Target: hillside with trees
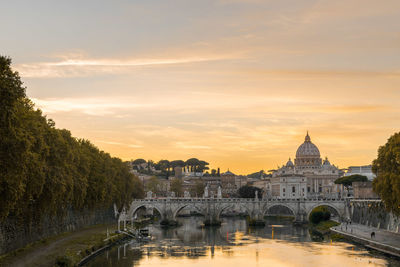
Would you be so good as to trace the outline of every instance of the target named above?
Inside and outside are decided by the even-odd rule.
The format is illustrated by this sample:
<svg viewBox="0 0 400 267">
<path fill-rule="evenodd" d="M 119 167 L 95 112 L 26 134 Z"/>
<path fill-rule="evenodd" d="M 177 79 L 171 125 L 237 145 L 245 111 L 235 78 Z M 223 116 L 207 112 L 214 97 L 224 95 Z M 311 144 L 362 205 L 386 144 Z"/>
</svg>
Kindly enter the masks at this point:
<svg viewBox="0 0 400 267">
<path fill-rule="evenodd" d="M 0 56 L 0 203 L 0 222 L 9 217 L 22 219 L 26 225 L 33 220 L 39 220 L 42 214 L 61 216 L 67 209 L 78 210 L 92 210 L 98 207 L 111 207 L 114 203 L 120 208 L 132 198 L 142 198 L 143 194 L 141 182 L 131 173 L 128 164 L 101 151 L 87 140 L 73 137 L 67 129 L 57 129 L 53 120 L 46 118 L 39 109 L 35 108 L 33 103 L 27 98 L 23 84 L 17 72 L 11 70 L 11 59 Z"/>
</svg>

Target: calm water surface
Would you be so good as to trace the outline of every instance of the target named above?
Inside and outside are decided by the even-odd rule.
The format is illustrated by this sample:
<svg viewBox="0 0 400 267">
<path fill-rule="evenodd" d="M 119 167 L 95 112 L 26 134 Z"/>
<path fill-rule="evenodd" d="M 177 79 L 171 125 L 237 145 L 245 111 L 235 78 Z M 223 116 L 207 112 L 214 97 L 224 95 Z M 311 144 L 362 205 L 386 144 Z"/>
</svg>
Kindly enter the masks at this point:
<svg viewBox="0 0 400 267">
<path fill-rule="evenodd" d="M 342 242 L 313 242 L 306 227 L 295 227 L 290 223 L 283 220 L 269 219 L 265 228 L 253 229 L 247 227 L 244 219 L 225 218 L 222 227 L 204 229 L 200 227 L 202 221 L 201 217 L 179 218 L 183 225 L 178 228 L 165 230 L 155 226 L 149 226 L 150 232 L 154 236 L 154 240 L 145 244 L 132 243 L 113 248 L 90 261 L 86 266 L 139 266 L 190 267 L 194 266 L 201 267 L 232 267 L 239 266 L 243 267 L 258 266 L 315 266 L 350 267 L 355 266 L 359 267 L 368 266 L 400 266 L 400 261 L 374 252 L 370 252 L 361 247 Z"/>
</svg>

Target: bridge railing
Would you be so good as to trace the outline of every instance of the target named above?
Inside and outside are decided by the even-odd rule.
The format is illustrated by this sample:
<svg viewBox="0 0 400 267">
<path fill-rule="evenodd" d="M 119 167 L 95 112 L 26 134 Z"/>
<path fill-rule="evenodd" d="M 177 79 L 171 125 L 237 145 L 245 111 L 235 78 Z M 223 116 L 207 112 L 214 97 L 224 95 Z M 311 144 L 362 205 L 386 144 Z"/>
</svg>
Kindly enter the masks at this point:
<svg viewBox="0 0 400 267">
<path fill-rule="evenodd" d="M 236 203 L 241 202 L 241 203 L 246 202 L 328 202 L 326 201 L 333 202 L 342 202 L 346 200 L 345 198 L 266 198 L 262 199 L 246 198 L 182 198 L 164 198 L 156 198 L 136 199 L 132 201 L 139 202 L 232 202 Z M 361 200 L 364 201 L 378 201 L 375 199 L 371 200 Z M 355 200 L 350 200 L 353 201 Z"/>
</svg>

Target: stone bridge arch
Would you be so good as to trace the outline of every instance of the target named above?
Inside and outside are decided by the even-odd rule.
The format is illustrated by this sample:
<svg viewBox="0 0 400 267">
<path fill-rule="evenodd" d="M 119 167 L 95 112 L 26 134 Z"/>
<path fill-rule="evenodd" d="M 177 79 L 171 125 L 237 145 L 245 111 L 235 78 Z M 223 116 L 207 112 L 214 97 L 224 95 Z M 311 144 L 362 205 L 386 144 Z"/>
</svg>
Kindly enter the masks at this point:
<svg viewBox="0 0 400 267">
<path fill-rule="evenodd" d="M 312 211 L 316 208 L 325 206 L 328 207 L 329 207 L 336 211 L 337 215 L 339 216 L 339 220 L 340 220 L 345 217 L 345 207 L 342 208 L 332 203 L 323 202 L 321 203 L 314 204 L 309 207 L 306 212 L 307 212 L 306 215 L 307 215 L 306 219 L 309 220 L 310 215 Z"/>
<path fill-rule="evenodd" d="M 265 206 L 262 213 L 264 215 L 262 216 L 268 215 L 268 211 L 272 208 L 277 207 L 284 207 L 288 209 L 292 213 L 291 215 L 295 218 L 297 213 L 298 215 L 299 211 L 296 212 L 296 208 L 292 207 L 290 204 L 282 203 L 272 203 L 270 204 Z M 276 215 L 278 214 L 274 214 L 272 215 Z"/>
<path fill-rule="evenodd" d="M 205 212 L 203 207 L 198 205 L 199 204 L 193 203 L 184 203 L 176 207 L 175 208 L 173 211 L 173 219 L 175 220 L 178 214 L 182 209 L 187 208 L 191 208 L 191 210 L 195 210 L 203 215 L 204 215 Z"/>
<path fill-rule="evenodd" d="M 131 208 L 128 213 L 128 218 L 133 219 L 134 216 L 139 209 L 143 207 L 146 209 L 156 209 L 158 213 L 159 213 L 161 217 L 163 217 L 163 213 L 161 208 L 156 205 L 147 203 L 142 203 L 144 204 L 139 204 L 132 207 Z"/>
</svg>

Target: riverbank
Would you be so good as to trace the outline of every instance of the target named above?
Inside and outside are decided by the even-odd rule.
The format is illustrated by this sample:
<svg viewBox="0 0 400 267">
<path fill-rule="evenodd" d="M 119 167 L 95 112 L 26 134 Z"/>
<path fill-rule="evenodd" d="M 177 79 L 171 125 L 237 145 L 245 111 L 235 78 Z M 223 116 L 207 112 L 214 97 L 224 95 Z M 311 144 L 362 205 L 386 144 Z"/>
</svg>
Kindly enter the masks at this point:
<svg viewBox="0 0 400 267">
<path fill-rule="evenodd" d="M 343 224 L 330 228 L 334 232 L 340 234 L 350 240 L 363 245 L 368 248 L 372 249 L 400 258 L 400 234 L 380 229 L 370 227 L 363 225 L 357 224 L 351 223 L 353 224 Z M 375 236 L 371 239 L 371 233 L 374 232 Z"/>
<path fill-rule="evenodd" d="M 57 259 L 61 261 L 64 257 L 64 260 L 78 261 L 77 262 L 83 258 L 83 254 L 88 255 L 102 244 L 107 237 L 107 228 L 110 234 L 116 230 L 117 224 L 107 224 L 105 225 L 97 225 L 73 232 L 65 233 L 46 239 L 36 242 L 18 250 L 2 256 L 0 259 L 0 266 L 15 266 L 19 267 L 28 266 L 37 266 L 50 267 L 55 265 Z"/>
</svg>

